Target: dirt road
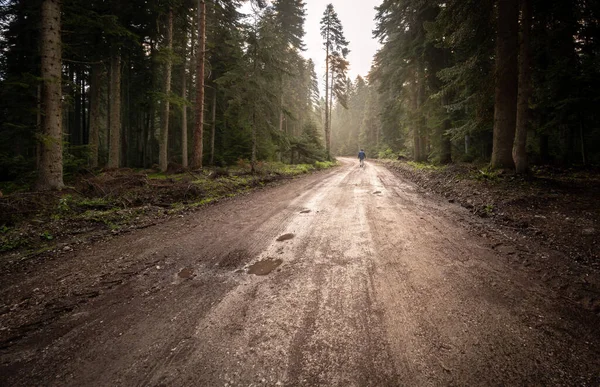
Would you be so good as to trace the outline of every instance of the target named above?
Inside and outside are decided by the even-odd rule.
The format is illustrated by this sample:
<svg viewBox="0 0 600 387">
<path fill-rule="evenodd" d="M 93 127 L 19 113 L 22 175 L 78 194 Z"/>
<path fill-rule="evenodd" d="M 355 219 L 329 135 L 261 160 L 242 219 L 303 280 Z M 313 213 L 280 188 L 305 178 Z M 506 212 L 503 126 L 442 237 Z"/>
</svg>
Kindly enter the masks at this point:
<svg viewBox="0 0 600 387">
<path fill-rule="evenodd" d="M 506 231 L 493 230 L 460 207 L 424 194 L 382 167 L 369 162 L 359 169 L 355 160 L 342 160 L 343 166 L 230 200 L 151 228 L 139 230 L 37 262 L 10 263 L 2 267 L 1 353 L 0 384 L 8 386 L 52 385 L 61 386 L 196 386 L 321 385 L 344 386 L 500 385 L 600 385 L 600 316 L 544 281 L 543 265 L 546 253 L 531 246 L 524 248 Z"/>
</svg>

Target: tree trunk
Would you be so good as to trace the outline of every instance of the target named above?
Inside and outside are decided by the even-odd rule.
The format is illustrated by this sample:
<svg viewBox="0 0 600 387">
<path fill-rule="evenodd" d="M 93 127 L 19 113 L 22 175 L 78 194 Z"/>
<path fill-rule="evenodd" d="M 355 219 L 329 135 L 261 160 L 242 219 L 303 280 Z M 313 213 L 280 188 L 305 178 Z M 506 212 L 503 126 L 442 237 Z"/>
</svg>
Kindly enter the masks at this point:
<svg viewBox="0 0 600 387">
<path fill-rule="evenodd" d="M 109 137 L 109 143 L 108 168 L 119 168 L 120 164 L 121 116 L 121 57 L 118 48 L 113 48 L 114 51 L 111 57 L 110 70 L 110 90 Z"/>
<path fill-rule="evenodd" d="M 81 91 L 80 81 L 81 71 L 74 71 L 74 76 L 72 80 L 73 86 L 73 93 L 72 98 L 74 102 L 74 112 L 73 129 L 72 136 L 69 142 L 71 147 L 75 145 L 82 145 L 82 131 L 81 124 L 82 120 Z"/>
<path fill-rule="evenodd" d="M 425 72 L 422 60 L 419 60 L 419 63 L 416 77 L 417 87 L 417 108 L 416 112 L 417 116 L 416 131 L 417 140 L 415 145 L 418 147 L 415 160 L 419 162 L 423 162 L 427 160 L 427 155 L 428 153 L 426 149 L 427 141 L 425 134 L 426 130 L 426 122 L 423 105 L 424 105 L 426 97 L 425 82 Z"/>
<path fill-rule="evenodd" d="M 492 168 L 513 168 L 514 164 L 512 156 L 512 151 L 515 134 L 517 112 L 518 72 L 518 17 L 519 11 L 518 0 L 498 0 L 497 39 L 496 46 L 495 81 L 495 104 L 493 138 L 493 147 L 491 163 Z"/>
<path fill-rule="evenodd" d="M 413 121 L 412 119 L 413 131 L 413 159 L 416 161 L 420 161 L 422 156 L 421 155 L 420 135 L 419 130 L 419 124 L 418 105 L 418 101 L 419 87 L 417 81 L 417 76 L 415 71 L 413 82 L 412 99 Z"/>
<path fill-rule="evenodd" d="M 441 130 L 439 135 L 440 147 L 440 156 L 439 160 L 440 164 L 450 164 L 452 161 L 452 157 L 451 153 L 452 149 L 450 136 L 446 133 L 450 130 L 452 123 L 450 118 L 446 117 L 443 122 L 441 126 Z M 445 106 L 448 104 L 448 97 L 444 96 L 442 99 L 442 105 Z"/>
<path fill-rule="evenodd" d="M 587 165 L 587 156 L 585 142 L 584 127 L 582 113 L 579 113 L 579 119 L 580 139 L 581 153 L 582 161 L 583 165 Z"/>
<path fill-rule="evenodd" d="M 188 107 L 187 102 L 187 54 L 188 34 L 187 30 L 184 31 L 183 50 L 182 77 L 181 80 L 181 94 L 183 102 L 182 108 L 181 127 L 181 141 L 182 163 L 183 168 L 188 168 L 188 126 L 187 111 Z M 186 20 L 187 22 L 187 15 Z"/>
<path fill-rule="evenodd" d="M 252 115 L 252 140 L 251 161 L 251 172 L 255 174 L 255 167 L 257 160 L 257 132 L 255 114 L 254 112 Z"/>
<path fill-rule="evenodd" d="M 206 4 L 205 0 L 199 0 L 198 11 L 198 18 L 199 22 L 198 33 L 199 46 L 198 47 L 196 91 L 196 99 L 195 103 L 196 113 L 196 119 L 194 131 L 194 146 L 192 160 L 192 169 L 198 169 L 202 168 L 203 150 L 203 136 L 204 114 L 204 74 L 205 70 L 206 22 Z"/>
<path fill-rule="evenodd" d="M 167 49 L 167 56 L 165 66 L 165 71 L 163 89 L 164 97 L 162 106 L 161 123 L 159 145 L 159 168 L 161 172 L 166 172 L 168 165 L 168 147 L 169 125 L 169 117 L 170 105 L 169 98 L 171 90 L 172 55 L 173 39 L 173 11 L 170 7 L 168 14 L 167 35 L 166 39 Z"/>
<path fill-rule="evenodd" d="M 87 116 L 89 109 L 88 111 L 86 104 L 88 99 L 86 96 L 86 88 L 85 75 L 85 71 L 81 71 L 81 88 L 80 86 L 81 94 L 82 116 L 82 121 L 81 125 L 82 129 L 82 143 L 85 145 L 89 144 L 89 132 Z"/>
<path fill-rule="evenodd" d="M 331 137 L 329 123 L 329 61 L 329 31 L 326 38 L 326 67 L 325 72 L 326 76 L 325 85 L 326 86 L 325 93 L 325 127 L 324 125 L 327 159 L 331 161 Z"/>
<path fill-rule="evenodd" d="M 451 119 L 445 119 L 443 123 L 442 128 L 440 135 L 440 157 L 439 162 L 442 164 L 448 164 L 452 163 L 451 144 L 450 138 L 447 132 L 451 127 Z"/>
<path fill-rule="evenodd" d="M 280 99 L 279 104 L 280 102 L 279 111 L 279 131 L 282 132 L 284 131 L 283 126 L 284 119 L 283 100 L 283 83 L 281 88 L 282 88 L 280 96 Z"/>
<path fill-rule="evenodd" d="M 332 64 L 331 72 L 330 77 L 331 75 L 331 80 L 329 96 L 329 124 L 328 124 L 330 135 L 330 137 L 332 132 L 333 104 L 334 85 L 335 81 L 335 71 Z"/>
<path fill-rule="evenodd" d="M 59 0 L 44 0 L 42 4 L 41 51 L 41 75 L 43 84 L 42 99 L 43 118 L 42 131 L 41 155 L 36 186 L 38 190 L 49 190 L 60 189 L 64 188 L 63 177 L 62 134 L 62 84 L 61 75 L 62 65 L 61 24 L 61 6 Z"/>
<path fill-rule="evenodd" d="M 531 10 L 531 0 L 521 0 L 522 25 L 521 30 L 521 38 L 519 62 L 518 89 L 517 116 L 515 140 L 513 151 L 513 157 L 517 174 L 523 174 L 527 172 L 528 168 L 528 163 L 526 150 L 527 140 L 527 136 L 530 119 L 529 101 L 532 94 L 531 65 L 531 53 L 530 36 L 532 19 Z"/>
<path fill-rule="evenodd" d="M 92 64 L 91 70 L 90 91 L 90 132 L 89 141 L 90 151 L 89 166 L 93 168 L 98 167 L 99 149 L 99 140 L 101 121 L 101 114 L 100 91 L 102 67 L 100 63 Z"/>
<path fill-rule="evenodd" d="M 218 90 L 215 84 L 213 95 L 212 108 L 211 131 L 211 149 L 210 164 L 214 166 L 215 148 L 216 126 L 216 121 L 217 99 L 217 92 Z"/>
<path fill-rule="evenodd" d="M 42 86 L 40 83 L 37 87 L 37 97 L 36 114 L 36 135 L 40 137 L 43 133 L 42 128 Z M 38 140 L 36 143 L 36 170 L 39 170 L 41 160 L 42 142 Z"/>
</svg>

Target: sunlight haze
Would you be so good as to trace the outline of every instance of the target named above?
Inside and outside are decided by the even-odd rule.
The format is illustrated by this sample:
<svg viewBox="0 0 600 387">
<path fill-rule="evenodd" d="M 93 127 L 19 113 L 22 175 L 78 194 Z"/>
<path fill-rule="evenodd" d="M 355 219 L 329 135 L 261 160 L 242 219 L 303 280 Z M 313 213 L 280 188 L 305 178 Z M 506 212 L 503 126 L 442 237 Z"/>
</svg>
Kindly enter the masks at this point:
<svg viewBox="0 0 600 387">
<path fill-rule="evenodd" d="M 350 63 L 349 77 L 354 80 L 357 75 L 366 76 L 370 69 L 373 57 L 380 45 L 373 37 L 372 32 L 374 28 L 375 7 L 380 4 L 380 0 L 351 1 L 347 0 L 305 0 L 306 6 L 305 36 L 304 41 L 307 49 L 303 54 L 306 58 L 310 58 L 314 61 L 321 85 L 321 89 L 323 89 L 325 66 L 325 53 L 323 47 L 323 40 L 320 33 L 320 21 L 328 3 L 332 3 L 343 26 L 346 39 L 350 42 L 349 46 L 350 52 L 348 59 Z M 241 10 L 245 13 L 250 13 L 250 6 L 246 4 Z"/>
</svg>

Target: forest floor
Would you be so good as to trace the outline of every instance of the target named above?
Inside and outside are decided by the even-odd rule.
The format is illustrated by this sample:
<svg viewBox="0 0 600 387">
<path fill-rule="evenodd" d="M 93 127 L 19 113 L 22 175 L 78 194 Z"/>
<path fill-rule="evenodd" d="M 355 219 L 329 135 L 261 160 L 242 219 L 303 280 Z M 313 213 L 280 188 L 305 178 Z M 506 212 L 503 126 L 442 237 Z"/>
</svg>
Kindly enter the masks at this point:
<svg viewBox="0 0 600 387">
<path fill-rule="evenodd" d="M 103 385 L 194 386 L 322 385 L 349 386 L 448 385 L 600 385 L 600 272 L 593 237 L 587 247 L 575 246 L 564 239 L 551 238 L 553 228 L 544 228 L 534 221 L 544 215 L 547 222 L 577 222 L 578 228 L 561 230 L 595 235 L 597 224 L 593 206 L 587 208 L 593 215 L 581 215 L 576 206 L 561 208 L 564 192 L 552 182 L 516 182 L 509 194 L 502 196 L 502 187 L 512 187 L 511 177 L 457 167 L 441 170 L 414 164 L 368 162 L 360 169 L 356 160 L 341 159 L 341 166 L 261 189 L 178 215 L 155 225 L 25 259 L 11 259 L 7 252 L 0 262 L 0 385 L 97 386 Z M 541 198 L 530 212 L 511 208 L 539 184 Z M 589 185 L 565 202 L 586 198 L 597 202 L 593 175 L 588 175 Z"/>
<path fill-rule="evenodd" d="M 76 246 L 142 228 L 146 228 L 196 210 L 206 205 L 249 192 L 253 189 L 287 180 L 309 172 L 331 167 L 334 163 L 321 163 L 311 164 L 286 165 L 281 163 L 260 163 L 252 174 L 249 165 L 242 163 L 236 167 L 212 169 L 193 172 L 175 172 L 159 173 L 154 170 L 141 170 L 124 169 L 82 173 L 71 178 L 62 192 L 40 192 L 30 191 L 27 185 L 8 185 L 3 196 L 0 190 L 0 259 L 16 260 L 29 259 L 48 253 L 55 254 L 72 250 Z"/>
</svg>

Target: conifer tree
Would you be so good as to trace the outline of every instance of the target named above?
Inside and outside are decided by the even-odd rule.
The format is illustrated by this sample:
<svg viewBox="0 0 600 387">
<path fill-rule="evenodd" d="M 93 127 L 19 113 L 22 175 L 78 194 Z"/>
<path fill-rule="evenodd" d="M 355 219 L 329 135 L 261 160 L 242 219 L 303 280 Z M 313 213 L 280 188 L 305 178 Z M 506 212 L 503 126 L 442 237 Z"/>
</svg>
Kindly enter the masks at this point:
<svg viewBox="0 0 600 387">
<path fill-rule="evenodd" d="M 494 124 L 493 139 L 493 150 L 491 164 L 492 168 L 512 168 L 514 165 L 512 153 L 516 124 L 517 109 L 518 65 L 518 0 L 498 0 L 497 35 L 496 41 L 495 76 L 496 81 L 495 92 Z"/>
<path fill-rule="evenodd" d="M 321 20 L 321 25 L 320 29 L 322 38 L 324 39 L 324 43 L 326 54 L 325 83 L 325 120 L 324 124 L 325 142 L 328 158 L 331 158 L 331 138 L 330 115 L 330 93 L 333 92 L 329 83 L 331 56 L 337 51 L 343 58 L 348 52 L 347 47 L 349 43 L 345 38 L 343 32 L 343 28 L 338 16 L 332 4 L 328 4 Z"/>
<path fill-rule="evenodd" d="M 43 83 L 42 94 L 43 124 L 41 152 L 41 159 L 39 163 L 37 189 L 44 190 L 62 189 L 64 185 L 63 181 L 62 148 L 62 114 L 61 101 L 62 97 L 61 82 L 62 53 L 61 40 L 61 5 L 59 0 L 43 0 L 41 7 L 41 74 Z"/>
</svg>

